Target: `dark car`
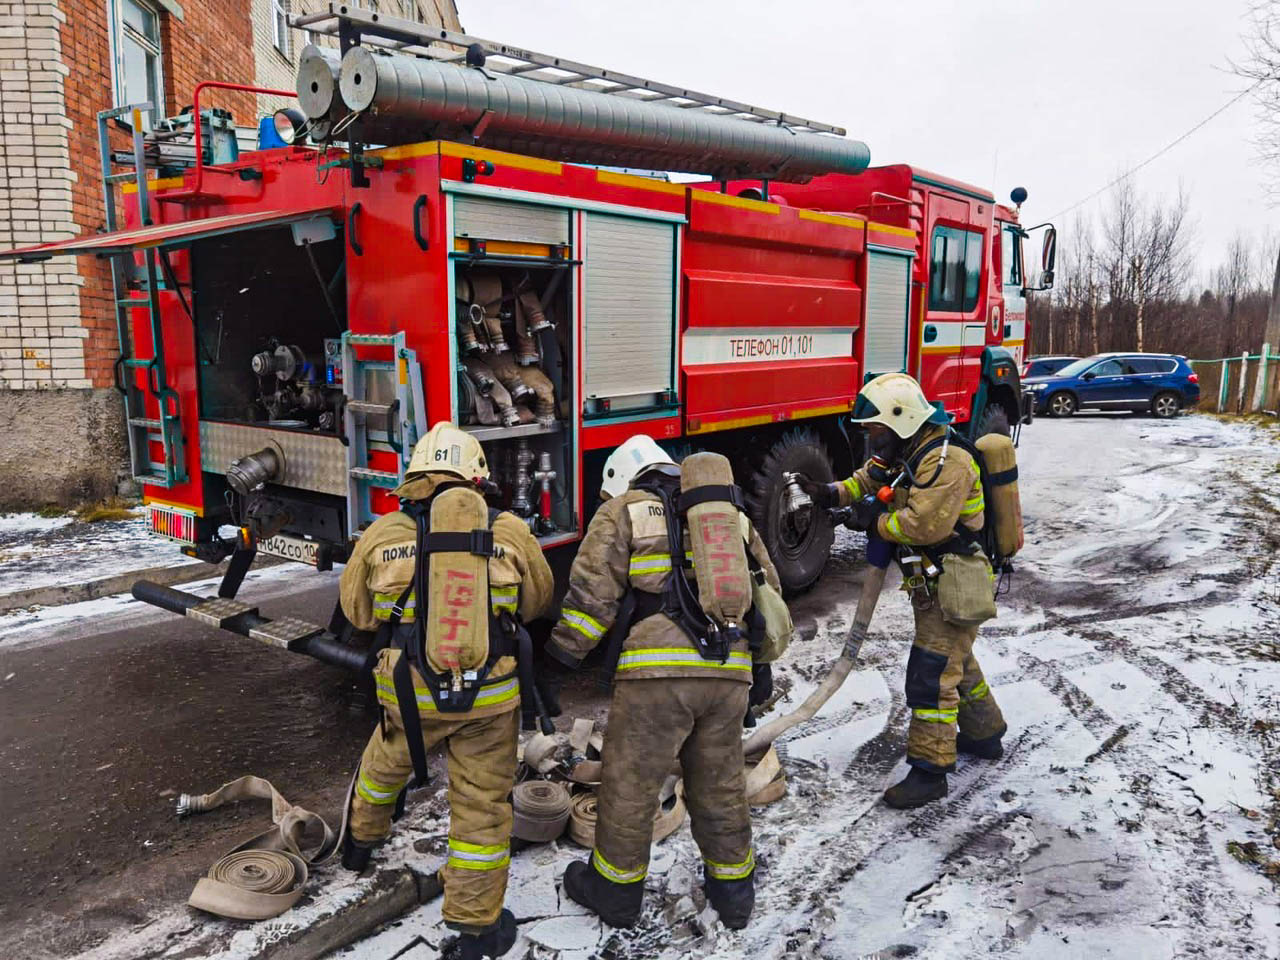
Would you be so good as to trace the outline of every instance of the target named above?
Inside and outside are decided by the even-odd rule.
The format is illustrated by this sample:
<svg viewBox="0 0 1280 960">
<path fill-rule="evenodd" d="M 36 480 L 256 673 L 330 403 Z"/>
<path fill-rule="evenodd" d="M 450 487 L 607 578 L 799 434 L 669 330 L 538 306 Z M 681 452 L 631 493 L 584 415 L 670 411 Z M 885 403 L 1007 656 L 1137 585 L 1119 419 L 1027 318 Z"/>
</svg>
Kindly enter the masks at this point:
<svg viewBox="0 0 1280 960">
<path fill-rule="evenodd" d="M 1070 416 L 1080 409 L 1149 411 L 1159 418 L 1173 417 L 1181 408 L 1196 404 L 1200 395 L 1198 379 L 1184 356 L 1144 353 L 1107 353 L 1076 360 L 1052 375 L 1024 379 L 1024 385 L 1034 392 L 1036 413 L 1054 416 Z"/>
<path fill-rule="evenodd" d="M 1039 356 L 1030 358 L 1025 365 L 1023 372 L 1023 378 L 1035 378 L 1048 376 L 1056 373 L 1064 367 L 1078 359 L 1074 356 L 1053 356 Z"/>
</svg>

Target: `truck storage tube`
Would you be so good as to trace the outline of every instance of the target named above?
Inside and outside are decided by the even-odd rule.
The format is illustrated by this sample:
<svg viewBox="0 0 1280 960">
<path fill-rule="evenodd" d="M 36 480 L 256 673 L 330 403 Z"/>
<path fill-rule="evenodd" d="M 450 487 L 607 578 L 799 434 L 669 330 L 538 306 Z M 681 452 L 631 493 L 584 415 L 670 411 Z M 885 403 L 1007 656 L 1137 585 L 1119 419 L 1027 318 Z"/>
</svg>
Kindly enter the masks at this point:
<svg viewBox="0 0 1280 960">
<path fill-rule="evenodd" d="M 376 53 L 366 46 L 354 46 L 342 58 L 339 87 L 346 108 L 360 113 L 366 143 L 401 144 L 436 138 L 461 140 L 508 151 L 580 163 L 647 167 L 728 177 L 753 176 L 800 182 L 825 173 L 859 174 L 871 159 L 867 145 L 854 139 L 794 131 L 784 126 L 566 86 L 400 54 Z M 303 109 L 319 109 L 322 103 L 303 96 Z M 316 63 L 308 75 L 307 86 L 324 67 Z"/>
</svg>

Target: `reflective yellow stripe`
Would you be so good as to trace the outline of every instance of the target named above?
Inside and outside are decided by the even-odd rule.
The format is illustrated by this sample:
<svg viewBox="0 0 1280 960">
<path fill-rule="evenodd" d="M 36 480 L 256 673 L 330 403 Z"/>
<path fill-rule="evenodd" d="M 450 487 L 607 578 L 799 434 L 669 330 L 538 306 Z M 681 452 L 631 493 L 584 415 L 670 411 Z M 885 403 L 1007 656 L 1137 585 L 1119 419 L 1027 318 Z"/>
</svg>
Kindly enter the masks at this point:
<svg viewBox="0 0 1280 960">
<path fill-rule="evenodd" d="M 704 862 L 706 866 L 708 875 L 716 879 L 725 880 L 739 880 L 750 876 L 754 869 L 754 851 L 750 849 L 745 860 L 739 863 L 731 864 L 723 864 L 704 858 Z"/>
<path fill-rule="evenodd" d="M 376 805 L 388 805 L 396 802 L 398 796 L 404 785 L 384 785 L 370 778 L 362 770 L 357 782 L 356 791 L 358 795 L 371 804 Z"/>
<path fill-rule="evenodd" d="M 630 574 L 638 574 L 668 572 L 672 571 L 672 560 L 670 554 L 665 553 L 646 555 L 637 555 L 630 558 L 629 569 Z"/>
<path fill-rule="evenodd" d="M 890 514 L 886 523 L 886 532 L 894 539 L 901 543 L 907 544 L 911 541 L 902 534 L 898 510 Z"/>
<path fill-rule="evenodd" d="M 651 667 L 692 667 L 719 670 L 750 671 L 752 664 L 751 654 L 744 652 L 731 652 L 726 663 L 722 664 L 718 661 L 705 659 L 695 650 L 688 648 L 649 648 L 625 651 L 619 659 L 618 670 L 639 669 Z"/>
<path fill-rule="evenodd" d="M 966 501 L 960 512 L 960 516 L 971 516 L 984 510 L 984 496 L 979 492 L 977 496 Z"/>
<path fill-rule="evenodd" d="M 518 589 L 516 585 L 502 587 L 490 586 L 490 594 L 491 606 L 494 613 L 506 612 L 515 613 L 518 605 Z"/>
<path fill-rule="evenodd" d="M 491 684 L 482 684 L 480 692 L 473 704 L 473 708 L 492 706 L 519 698 L 519 684 L 517 678 L 511 677 Z M 398 708 L 399 704 L 395 694 L 393 680 L 382 676 L 375 676 L 378 700 L 385 705 Z M 420 711 L 436 711 L 436 706 L 428 688 L 415 686 L 415 696 Z"/>
<path fill-rule="evenodd" d="M 447 865 L 456 868 L 487 871 L 506 868 L 510 860 L 509 844 L 479 845 L 460 841 L 450 837 L 448 841 L 449 854 Z"/>
<path fill-rule="evenodd" d="M 973 702 L 985 698 L 989 693 L 989 687 L 984 679 L 974 686 L 968 694 L 962 694 L 962 699 L 968 702 Z"/>
<path fill-rule="evenodd" d="M 841 481 L 852 497 L 856 500 L 861 498 L 862 494 L 859 482 L 853 476 Z"/>
<path fill-rule="evenodd" d="M 562 608 L 561 622 L 571 627 L 590 639 L 598 641 L 604 634 L 607 629 L 594 618 L 584 612 L 568 608 Z"/>
<path fill-rule="evenodd" d="M 633 871 L 623 871 L 610 864 L 597 850 L 593 849 L 592 862 L 598 872 L 614 883 L 627 884 L 643 881 L 647 874 L 647 864 Z"/>
<path fill-rule="evenodd" d="M 940 723 L 956 723 L 958 715 L 958 708 L 948 709 L 913 708 L 912 714 L 914 718 L 925 722 Z"/>
<path fill-rule="evenodd" d="M 400 592 L 392 594 L 380 593 L 375 592 L 373 596 L 373 609 L 374 617 L 379 620 L 389 620 L 394 608 L 400 597 Z M 401 622 L 413 622 L 415 618 L 416 599 L 412 590 L 405 604 L 401 618 Z"/>
</svg>

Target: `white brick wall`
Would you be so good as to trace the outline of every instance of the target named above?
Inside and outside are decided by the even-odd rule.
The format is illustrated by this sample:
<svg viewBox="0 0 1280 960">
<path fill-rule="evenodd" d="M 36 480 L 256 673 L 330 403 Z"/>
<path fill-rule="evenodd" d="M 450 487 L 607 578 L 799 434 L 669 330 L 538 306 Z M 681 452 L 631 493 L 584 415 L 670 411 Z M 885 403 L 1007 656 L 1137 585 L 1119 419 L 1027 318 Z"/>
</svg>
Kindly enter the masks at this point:
<svg viewBox="0 0 1280 960">
<path fill-rule="evenodd" d="M 67 69 L 61 61 L 60 25 L 66 21 L 55 0 L 8 0 L 0 25 L 0 248 L 71 238 L 80 232 L 73 220 L 70 161 L 64 87 Z M 80 289 L 83 283 L 72 257 L 62 257 L 36 264 L 0 263 L 0 387 L 23 389 L 92 386 L 85 372 L 83 343 L 89 332 L 80 325 Z"/>
</svg>

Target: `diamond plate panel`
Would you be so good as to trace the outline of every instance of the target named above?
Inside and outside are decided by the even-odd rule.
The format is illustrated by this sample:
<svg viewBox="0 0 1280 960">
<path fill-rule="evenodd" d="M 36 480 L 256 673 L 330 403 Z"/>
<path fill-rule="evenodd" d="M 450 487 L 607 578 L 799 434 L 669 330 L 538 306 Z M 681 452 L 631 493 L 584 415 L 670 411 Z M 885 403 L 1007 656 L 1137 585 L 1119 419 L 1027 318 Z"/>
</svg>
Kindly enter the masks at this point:
<svg viewBox="0 0 1280 960">
<path fill-rule="evenodd" d="M 243 614 L 250 613 L 257 614 L 257 608 L 234 599 L 218 598 L 211 598 L 187 609 L 186 616 L 213 627 L 220 628 L 228 621 Z"/>
<path fill-rule="evenodd" d="M 323 627 L 292 617 L 282 617 L 251 628 L 249 634 L 250 638 L 287 649 L 293 642 L 302 640 L 323 632 Z"/>
<path fill-rule="evenodd" d="M 254 453 L 273 443 L 279 446 L 285 455 L 286 464 L 283 485 L 311 491 L 346 497 L 346 450 L 337 436 L 312 434 L 298 431 L 201 420 L 200 425 L 201 461 L 203 470 L 224 475 L 230 464 L 241 457 Z"/>
</svg>

